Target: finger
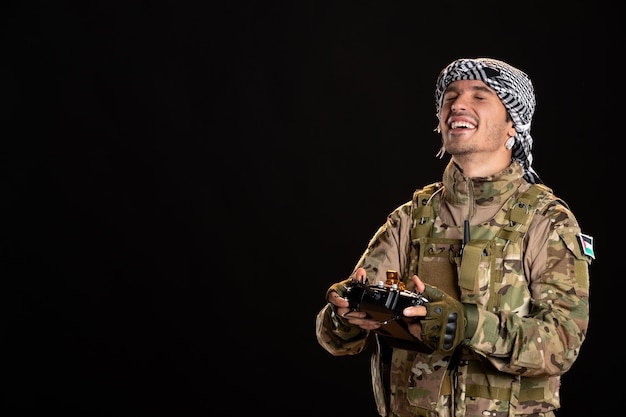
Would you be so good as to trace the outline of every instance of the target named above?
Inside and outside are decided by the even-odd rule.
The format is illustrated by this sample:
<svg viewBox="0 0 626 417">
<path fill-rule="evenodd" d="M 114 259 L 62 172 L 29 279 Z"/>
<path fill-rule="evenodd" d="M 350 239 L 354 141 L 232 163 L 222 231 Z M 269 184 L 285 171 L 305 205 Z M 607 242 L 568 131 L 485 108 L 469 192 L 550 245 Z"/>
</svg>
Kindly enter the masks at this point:
<svg viewBox="0 0 626 417">
<path fill-rule="evenodd" d="M 343 318 L 352 319 L 364 319 L 368 316 L 366 312 L 357 311 L 346 309 L 338 309 L 338 314 L 341 314 Z M 346 310 L 348 311 L 343 311 Z"/>
<path fill-rule="evenodd" d="M 403 315 L 406 317 L 421 317 L 426 316 L 427 312 L 426 307 L 422 306 L 411 306 L 413 307 L 408 307 L 403 310 Z"/>
<path fill-rule="evenodd" d="M 371 320 L 360 320 L 360 323 L 356 325 L 365 330 L 374 330 L 379 328 L 383 325 L 379 322 Z"/>
<path fill-rule="evenodd" d="M 342 316 L 345 319 L 351 324 L 361 327 L 363 329 L 369 330 L 376 329 L 383 325 L 378 321 L 373 320 L 366 318 L 367 314 L 362 312 L 356 312 L 352 311 Z"/>
<path fill-rule="evenodd" d="M 349 307 L 349 301 L 344 298 L 340 296 L 337 292 L 333 291 L 329 294 L 328 301 L 338 307 Z"/>
<path fill-rule="evenodd" d="M 413 282 L 415 286 L 415 291 L 420 293 L 424 292 L 425 288 L 425 284 L 421 281 L 417 275 L 413 275 Z"/>
<path fill-rule="evenodd" d="M 365 269 L 361 267 L 357 269 L 355 273 L 355 279 L 360 282 L 365 283 L 367 280 L 367 273 Z"/>
</svg>

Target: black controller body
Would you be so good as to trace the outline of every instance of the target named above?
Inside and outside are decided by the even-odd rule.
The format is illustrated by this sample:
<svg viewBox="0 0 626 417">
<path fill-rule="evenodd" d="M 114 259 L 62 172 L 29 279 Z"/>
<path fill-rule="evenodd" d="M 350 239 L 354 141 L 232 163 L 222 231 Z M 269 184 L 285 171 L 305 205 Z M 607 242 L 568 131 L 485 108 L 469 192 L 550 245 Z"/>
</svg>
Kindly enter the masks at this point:
<svg viewBox="0 0 626 417">
<path fill-rule="evenodd" d="M 406 290 L 401 290 L 389 285 L 380 284 L 375 286 L 362 283 L 357 281 L 352 281 L 346 288 L 346 297 L 349 302 L 350 310 L 357 311 L 366 312 L 370 319 L 380 321 L 383 325 L 375 332 L 394 338 L 398 338 L 412 341 L 416 340 L 408 331 L 408 324 L 413 318 L 405 318 L 402 311 L 407 307 L 423 305 L 429 301 L 419 293 L 413 292 Z"/>
</svg>

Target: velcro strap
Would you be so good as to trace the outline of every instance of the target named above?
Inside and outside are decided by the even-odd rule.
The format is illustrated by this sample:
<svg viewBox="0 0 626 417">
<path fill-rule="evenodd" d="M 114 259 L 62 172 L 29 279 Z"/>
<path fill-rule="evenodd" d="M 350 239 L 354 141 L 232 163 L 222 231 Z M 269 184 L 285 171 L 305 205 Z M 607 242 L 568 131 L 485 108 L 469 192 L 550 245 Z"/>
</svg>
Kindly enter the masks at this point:
<svg viewBox="0 0 626 417">
<path fill-rule="evenodd" d="M 514 243 L 518 241 L 522 234 L 519 230 L 508 230 L 504 228 L 499 231 L 498 236 L 505 240 L 510 241 Z"/>
<path fill-rule="evenodd" d="M 496 387 L 492 386 L 472 385 L 466 385 L 466 397 L 475 397 L 493 399 L 505 400 L 509 401 L 511 396 L 511 389 L 509 388 Z"/>
<path fill-rule="evenodd" d="M 423 206 L 417 206 L 413 208 L 413 218 L 417 220 L 419 222 L 420 219 L 430 219 L 433 215 L 433 207 L 430 205 L 425 206 L 421 205 Z"/>
<path fill-rule="evenodd" d="M 501 387 L 474 385 L 466 385 L 466 396 L 510 401 L 511 399 L 511 389 Z M 543 398 L 543 388 L 530 388 L 528 389 L 523 389 L 520 393 L 519 402 L 534 400 L 539 400 Z"/>
<path fill-rule="evenodd" d="M 428 235 L 432 224 L 431 219 L 434 215 L 433 207 L 429 205 L 427 206 L 420 206 L 414 207 L 412 215 L 414 220 L 414 226 L 411 232 L 411 236 L 413 240 Z"/>
</svg>

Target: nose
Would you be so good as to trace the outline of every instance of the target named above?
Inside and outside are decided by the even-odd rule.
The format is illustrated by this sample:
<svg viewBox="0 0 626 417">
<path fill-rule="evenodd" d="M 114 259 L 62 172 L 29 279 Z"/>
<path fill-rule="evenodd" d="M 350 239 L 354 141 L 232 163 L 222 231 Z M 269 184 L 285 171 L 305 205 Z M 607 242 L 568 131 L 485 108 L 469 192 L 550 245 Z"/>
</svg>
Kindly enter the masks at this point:
<svg viewBox="0 0 626 417">
<path fill-rule="evenodd" d="M 461 111 L 465 109 L 465 107 L 461 100 L 457 98 L 452 104 L 451 107 L 451 112 L 453 113 Z"/>
<path fill-rule="evenodd" d="M 465 110 L 467 109 L 466 104 L 465 106 L 463 95 L 460 94 L 460 95 L 455 98 L 451 105 L 451 112 L 453 113 Z"/>
</svg>

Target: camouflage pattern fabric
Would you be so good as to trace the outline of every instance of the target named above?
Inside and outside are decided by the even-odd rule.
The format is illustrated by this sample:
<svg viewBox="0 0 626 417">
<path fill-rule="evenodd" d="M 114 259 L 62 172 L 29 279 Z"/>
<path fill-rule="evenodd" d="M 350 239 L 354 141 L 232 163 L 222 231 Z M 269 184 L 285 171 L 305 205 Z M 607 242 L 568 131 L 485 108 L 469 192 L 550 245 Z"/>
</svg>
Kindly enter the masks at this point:
<svg viewBox="0 0 626 417">
<path fill-rule="evenodd" d="M 439 270 L 463 279 L 458 288 L 460 302 L 478 306 L 478 331 L 455 350 L 452 359 L 440 352 L 425 353 L 394 347 L 391 361 L 372 358 L 374 391 L 381 416 L 475 417 L 494 416 L 549 416 L 560 407 L 560 376 L 569 370 L 577 358 L 586 336 L 589 316 L 589 284 L 588 267 L 592 259 L 583 253 L 577 239 L 581 231 L 573 212 L 546 188 L 540 195 L 523 238 L 510 233 L 505 240 L 497 233 L 507 225 L 517 197 L 528 191 L 532 185 L 523 178 L 524 168 L 516 161 L 499 174 L 486 178 L 466 179 L 452 162 L 447 166 L 443 176 L 443 189 L 433 197 L 430 203 L 434 209 L 428 237 L 412 239 L 414 200 L 401 205 L 389 215 L 386 223 L 375 233 L 366 250 L 355 266 L 366 268 L 369 283 L 385 279 L 386 270 L 403 271 L 403 278 L 410 287 L 411 251 L 425 255 L 415 263 L 420 277 L 427 283 Z M 319 344 L 333 355 L 358 354 L 373 339 L 372 335 L 342 324 L 333 314 L 332 308 L 325 306 L 318 315 L 316 332 Z M 472 274 L 462 271 L 463 262 L 456 264 L 464 219 L 470 217 L 471 221 L 472 242 L 485 253 L 484 259 L 478 258 Z M 454 389 L 450 395 L 442 395 L 446 377 L 451 378 Z M 387 393 L 384 382 L 385 375 L 391 378 Z"/>
</svg>

